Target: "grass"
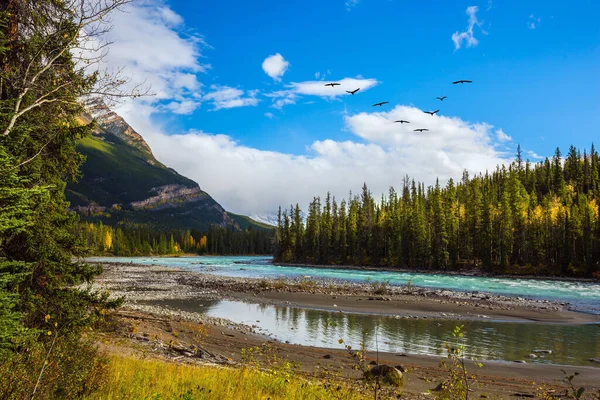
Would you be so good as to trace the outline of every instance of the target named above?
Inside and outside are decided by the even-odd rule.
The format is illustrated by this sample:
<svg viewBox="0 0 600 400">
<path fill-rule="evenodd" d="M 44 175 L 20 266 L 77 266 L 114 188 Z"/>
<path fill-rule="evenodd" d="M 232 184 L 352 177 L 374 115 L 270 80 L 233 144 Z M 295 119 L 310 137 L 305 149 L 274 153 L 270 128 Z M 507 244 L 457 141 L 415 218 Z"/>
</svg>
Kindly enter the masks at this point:
<svg viewBox="0 0 600 400">
<path fill-rule="evenodd" d="M 299 377 L 286 378 L 281 376 L 267 374 L 254 369 L 246 368 L 237 369 L 208 366 L 200 366 L 184 365 L 149 359 L 142 360 L 131 357 L 114 356 L 110 358 L 107 382 L 86 400 L 132 399 L 237 399 L 296 399 L 300 400 L 319 399 L 365 399 L 363 395 L 346 387 L 339 387 L 335 384 L 333 389 L 328 389 L 319 382 L 306 380 Z"/>
<path fill-rule="evenodd" d="M 112 135 L 106 134 L 103 141 L 100 137 L 89 136 L 80 140 L 77 149 L 87 157 L 81 169 L 83 175 L 79 182 L 69 185 L 69 189 L 95 201 L 100 205 L 109 206 L 116 203 L 128 203 L 145 199 L 151 196 L 151 188 L 169 184 L 181 184 L 188 187 L 197 186 L 194 182 L 180 175 L 157 162 L 152 155 L 144 152 Z"/>
</svg>

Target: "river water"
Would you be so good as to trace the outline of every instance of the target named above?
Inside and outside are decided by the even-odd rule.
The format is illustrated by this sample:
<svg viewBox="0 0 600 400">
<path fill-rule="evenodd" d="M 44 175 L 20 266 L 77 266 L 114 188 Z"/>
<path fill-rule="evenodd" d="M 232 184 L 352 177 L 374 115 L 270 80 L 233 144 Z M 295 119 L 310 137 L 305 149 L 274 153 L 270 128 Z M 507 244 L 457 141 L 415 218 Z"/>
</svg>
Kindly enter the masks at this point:
<svg viewBox="0 0 600 400">
<path fill-rule="evenodd" d="M 329 278 L 355 282 L 378 281 L 386 281 L 393 285 L 405 285 L 409 282 L 413 286 L 462 291 L 477 291 L 505 295 L 557 301 L 570 303 L 572 308 L 600 315 L 600 283 L 552 280 L 509 278 L 498 278 L 407 272 L 374 271 L 330 268 L 319 268 L 296 266 L 283 266 L 272 263 L 272 257 L 237 256 L 239 257 L 171 257 L 167 258 L 129 257 L 91 258 L 90 261 L 123 262 L 131 262 L 139 264 L 157 264 L 187 269 L 204 273 L 224 276 L 258 278 L 269 278 L 310 276 L 316 278 Z"/>
<path fill-rule="evenodd" d="M 467 356 L 482 360 L 502 360 L 506 361 L 525 360 L 529 363 L 600 366 L 589 362 L 590 357 L 600 357 L 600 325 L 587 324 L 581 325 L 472 321 L 461 321 L 426 319 L 407 319 L 388 316 L 334 312 L 286 306 L 265 305 L 223 300 L 187 299 L 183 300 L 155 300 L 141 302 L 171 309 L 202 313 L 211 316 L 230 319 L 235 322 L 258 326 L 257 332 L 268 334 L 279 340 L 297 344 L 329 348 L 344 348 L 337 341 L 342 339 L 354 348 L 359 348 L 362 341 L 368 349 L 389 352 L 438 356 L 446 355 L 446 343 L 455 343 L 451 333 L 457 325 L 463 325 L 465 352 Z M 533 353 L 536 350 L 550 350 L 552 354 Z M 530 359 L 528 354 L 537 354 L 538 358 Z"/>
</svg>

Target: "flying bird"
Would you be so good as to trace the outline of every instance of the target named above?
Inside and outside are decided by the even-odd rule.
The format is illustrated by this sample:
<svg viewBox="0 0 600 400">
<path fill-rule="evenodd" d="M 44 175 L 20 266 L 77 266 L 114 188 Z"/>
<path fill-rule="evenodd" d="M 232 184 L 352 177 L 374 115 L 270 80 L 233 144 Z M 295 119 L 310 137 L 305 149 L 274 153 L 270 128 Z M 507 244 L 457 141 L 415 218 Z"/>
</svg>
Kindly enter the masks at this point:
<svg viewBox="0 0 600 400">
<path fill-rule="evenodd" d="M 329 84 L 325 84 L 325 86 L 330 86 L 332 87 L 342 85 L 339 83 L 327 83 Z"/>
<path fill-rule="evenodd" d="M 352 95 L 353 95 L 361 89 L 359 88 L 355 89 L 357 90 L 351 91 L 345 91 L 348 93 Z"/>
<path fill-rule="evenodd" d="M 373 107 L 377 106 L 381 106 L 385 104 L 386 104 L 390 103 L 386 101 L 385 102 L 381 102 L 379 103 L 373 104 Z"/>
<path fill-rule="evenodd" d="M 429 131 L 429 129 L 419 128 L 421 129 L 416 129 L 413 131 L 418 132 Z"/>
<path fill-rule="evenodd" d="M 402 123 L 400 124 L 406 123 L 410 123 L 409 121 L 403 120 L 397 120 L 393 122 L 398 123 Z"/>
<path fill-rule="evenodd" d="M 447 96 L 443 96 L 441 97 L 437 97 L 435 98 L 441 101 L 443 101 L 446 97 L 447 99 Z"/>
<path fill-rule="evenodd" d="M 459 84 L 468 83 L 472 83 L 472 81 L 470 80 L 460 80 L 453 82 L 453 84 L 457 84 L 461 83 Z"/>
<path fill-rule="evenodd" d="M 425 111 L 423 112 L 431 115 L 432 115 L 432 116 L 439 112 L 441 110 L 437 109 L 439 110 L 431 111 Z"/>
</svg>

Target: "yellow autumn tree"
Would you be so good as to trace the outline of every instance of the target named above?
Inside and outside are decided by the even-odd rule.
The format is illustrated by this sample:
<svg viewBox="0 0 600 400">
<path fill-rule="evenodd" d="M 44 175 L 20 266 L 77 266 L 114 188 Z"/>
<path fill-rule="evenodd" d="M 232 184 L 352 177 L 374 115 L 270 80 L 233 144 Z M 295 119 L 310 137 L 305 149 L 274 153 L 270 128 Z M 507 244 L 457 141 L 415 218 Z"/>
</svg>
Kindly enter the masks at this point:
<svg viewBox="0 0 600 400">
<path fill-rule="evenodd" d="M 104 241 L 104 249 L 108 251 L 109 250 L 111 250 L 112 246 L 113 239 L 111 230 L 107 229 L 105 232 Z"/>
<path fill-rule="evenodd" d="M 200 240 L 198 243 L 198 248 L 201 250 L 205 250 L 207 246 L 207 237 L 205 234 Z"/>
</svg>

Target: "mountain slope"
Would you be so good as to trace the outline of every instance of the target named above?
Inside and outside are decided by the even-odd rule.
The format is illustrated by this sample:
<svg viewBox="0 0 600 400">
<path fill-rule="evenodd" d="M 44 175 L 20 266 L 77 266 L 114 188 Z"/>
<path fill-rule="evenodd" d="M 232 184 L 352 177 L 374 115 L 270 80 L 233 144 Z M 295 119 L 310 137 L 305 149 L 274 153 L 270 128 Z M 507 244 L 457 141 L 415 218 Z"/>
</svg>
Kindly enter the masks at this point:
<svg viewBox="0 0 600 400">
<path fill-rule="evenodd" d="M 130 223 L 145 224 L 164 229 L 207 229 L 210 225 L 231 226 L 237 229 L 246 229 L 251 226 L 260 229 L 270 229 L 267 225 L 257 223 L 247 217 L 227 213 L 209 194 L 201 190 L 197 183 L 181 175 L 156 160 L 146 142 L 119 116 L 107 108 L 103 103 L 97 102 L 88 105 L 89 114 L 81 116 L 82 123 L 90 123 L 95 117 L 98 125 L 92 135 L 81 140 L 78 145 L 78 150 L 87 157 L 81 169 L 82 175 L 79 182 L 67 185 L 67 197 L 73 209 L 79 212 L 85 220 L 99 220 L 112 225 L 119 223 Z"/>
</svg>

